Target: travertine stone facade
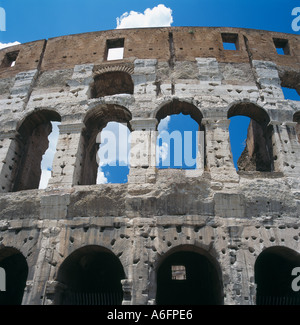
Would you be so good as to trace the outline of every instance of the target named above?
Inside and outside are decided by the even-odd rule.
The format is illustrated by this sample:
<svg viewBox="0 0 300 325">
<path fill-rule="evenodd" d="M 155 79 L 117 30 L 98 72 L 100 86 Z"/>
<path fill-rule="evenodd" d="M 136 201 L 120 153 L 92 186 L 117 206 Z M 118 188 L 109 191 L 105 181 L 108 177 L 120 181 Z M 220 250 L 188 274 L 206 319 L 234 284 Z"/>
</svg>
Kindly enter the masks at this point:
<svg viewBox="0 0 300 325">
<path fill-rule="evenodd" d="M 172 289 L 164 286 L 165 280 L 159 271 L 170 257 L 185 252 L 205 259 L 213 270 L 212 299 L 207 303 L 244 304 L 257 304 L 257 284 L 262 267 L 257 265 L 262 252 L 269 252 L 300 264 L 300 133 L 300 102 L 285 100 L 281 86 L 293 88 L 300 92 L 300 36 L 254 30 L 222 28 L 173 27 L 106 31 L 61 37 L 14 46 L 0 51 L 0 63 L 9 52 L 18 52 L 15 66 L 0 66 L 0 208 L 0 267 L 9 258 L 18 258 L 18 272 L 20 297 L 12 301 L 24 304 L 54 304 L 67 303 L 64 293 L 73 286 L 68 282 L 77 262 L 83 268 L 99 258 L 113 269 L 123 269 L 120 282 L 123 304 L 151 304 L 166 303 L 163 291 Z M 195 170 L 155 169 L 155 151 L 158 123 L 168 114 L 189 113 L 204 133 L 203 149 Z M 97 135 L 109 121 L 122 122 L 131 130 L 131 166 L 127 184 L 95 184 Z M 253 124 L 247 143 L 248 153 L 242 157 L 244 170 L 236 171 L 233 163 L 229 138 L 229 118 L 236 115 L 245 115 L 252 118 Z M 53 164 L 52 176 L 46 189 L 37 189 L 35 184 L 39 177 L 40 152 L 48 146 L 44 135 L 50 133 L 49 121 L 60 121 L 58 142 Z M 124 46 L 124 59 L 107 61 L 107 51 L 116 40 Z M 235 43 L 236 50 L 223 50 L 222 37 Z M 285 55 L 276 54 L 278 39 L 285 45 Z M 257 168 L 260 151 L 265 153 L 259 164 L 262 168 Z M 184 264 L 184 257 L 171 263 Z M 198 273 L 200 281 L 208 275 Z M 106 262 L 107 254 L 114 262 Z M 83 290 L 78 283 L 76 291 Z"/>
</svg>

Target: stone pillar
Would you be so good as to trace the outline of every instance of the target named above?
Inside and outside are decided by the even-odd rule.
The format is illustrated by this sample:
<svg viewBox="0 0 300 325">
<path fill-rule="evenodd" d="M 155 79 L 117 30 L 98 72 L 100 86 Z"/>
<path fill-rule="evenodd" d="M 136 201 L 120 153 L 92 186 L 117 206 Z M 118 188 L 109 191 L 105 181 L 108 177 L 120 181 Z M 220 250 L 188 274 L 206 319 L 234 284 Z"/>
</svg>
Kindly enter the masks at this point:
<svg viewBox="0 0 300 325">
<path fill-rule="evenodd" d="M 230 119 L 215 119 L 205 118 L 201 120 L 204 126 L 205 124 L 206 140 L 206 165 L 211 174 L 211 176 L 214 181 L 227 182 L 238 182 L 239 177 L 234 166 L 231 150 L 230 144 L 229 129 Z"/>
<path fill-rule="evenodd" d="M 269 125 L 273 125 L 273 148 L 274 170 L 276 172 L 283 172 L 287 176 L 298 176 L 300 173 L 300 162 L 297 158 L 297 154 L 299 151 L 299 145 L 296 132 L 296 122 L 286 122 L 282 123 L 277 121 L 270 121 Z"/>
<path fill-rule="evenodd" d="M 123 298 L 122 305 L 131 305 L 132 296 L 133 284 L 131 280 L 127 279 L 122 279 L 124 280 L 121 280 L 123 292 Z"/>
<path fill-rule="evenodd" d="M 48 187 L 62 186 L 67 187 L 71 187 L 79 184 L 81 176 L 81 165 L 83 149 L 83 144 L 82 131 L 84 127 L 84 123 L 78 122 L 80 123 L 64 124 L 59 125 L 59 130 L 60 132 L 57 145 L 56 153 L 53 162 L 52 178 L 49 181 Z"/>
<path fill-rule="evenodd" d="M 15 175 L 19 158 L 18 151 L 19 153 L 19 147 L 17 137 L 18 133 L 15 131 L 10 131 L 12 132 L 4 133 L 0 134 L 0 192 L 11 192 Z"/>
<path fill-rule="evenodd" d="M 268 100 L 268 102 L 277 102 L 279 98 L 284 100 L 284 97 L 281 86 L 281 81 L 278 72 L 276 64 L 273 62 L 269 61 L 253 60 L 252 62 L 253 66 L 257 79 L 260 89 L 260 93 L 262 97 L 263 95 L 263 100 Z"/>
<path fill-rule="evenodd" d="M 128 179 L 129 183 L 151 183 L 155 182 L 156 158 L 156 145 L 157 133 L 156 129 L 157 125 L 157 120 L 154 118 L 147 119 L 135 119 L 130 121 L 132 129 L 131 138 L 130 165 L 130 171 Z"/>
</svg>

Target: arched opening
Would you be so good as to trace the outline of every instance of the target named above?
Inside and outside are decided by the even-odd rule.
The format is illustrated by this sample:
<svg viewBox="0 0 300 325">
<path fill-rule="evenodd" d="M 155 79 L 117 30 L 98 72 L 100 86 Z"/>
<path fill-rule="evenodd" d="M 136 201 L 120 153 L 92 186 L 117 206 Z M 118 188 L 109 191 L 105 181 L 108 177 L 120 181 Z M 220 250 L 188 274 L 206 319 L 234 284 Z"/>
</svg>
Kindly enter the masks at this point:
<svg viewBox="0 0 300 325">
<path fill-rule="evenodd" d="M 204 128 L 201 123 L 203 115 L 198 108 L 192 104 L 175 99 L 161 107 L 158 111 L 156 115 L 158 121 L 157 154 L 157 168 L 164 168 L 195 169 L 199 167 L 201 158 L 204 165 L 205 161 L 204 138 Z"/>
<path fill-rule="evenodd" d="M 295 278 L 292 274 L 293 269 L 300 266 L 300 255 L 291 249 L 284 247 L 272 247 L 264 250 L 257 258 L 255 265 L 255 281 L 257 285 L 256 302 L 257 305 L 300 305 L 300 291 L 294 291 L 292 287 L 292 283 Z"/>
<path fill-rule="evenodd" d="M 125 125 L 121 123 L 115 122 L 109 122 L 106 127 L 102 129 L 101 133 L 98 134 L 100 146 L 98 151 L 99 165 L 98 169 L 97 178 L 96 184 L 113 183 L 127 183 L 130 166 L 129 163 L 130 139 L 130 132 L 129 128 Z"/>
<path fill-rule="evenodd" d="M 49 110 L 41 110 L 33 113 L 26 117 L 18 128 L 17 151 L 16 149 L 15 165 L 12 170 L 14 179 L 12 188 L 14 192 L 22 190 L 35 189 L 39 188 L 42 170 L 41 169 L 41 164 L 42 158 L 49 145 L 48 135 L 52 132 L 52 121 L 61 122 L 61 117 L 57 112 Z"/>
<path fill-rule="evenodd" d="M 83 133 L 83 159 L 82 168 L 81 185 L 89 185 L 96 184 L 99 179 L 98 171 L 102 164 L 98 157 L 98 153 L 102 136 L 101 135 L 102 130 L 107 126 L 109 122 L 114 122 L 121 123 L 127 126 L 131 131 L 129 122 L 131 119 L 131 113 L 124 107 L 112 104 L 110 105 L 102 105 L 92 109 L 88 112 L 84 121 L 85 125 L 85 129 Z M 115 141 L 113 141 L 116 147 L 111 147 L 107 146 L 108 157 L 112 151 L 112 155 L 120 153 L 119 137 L 116 133 L 111 137 L 115 137 Z M 115 158 L 120 157 L 118 154 Z"/>
<path fill-rule="evenodd" d="M 22 301 L 27 278 L 28 274 L 28 266 L 25 257 L 18 250 L 13 248 L 6 247 L 1 249 L 0 250 L 0 268 L 5 269 L 5 291 L 0 291 L 0 305 L 21 305 Z"/>
<path fill-rule="evenodd" d="M 249 125 L 251 120 L 248 116 L 242 116 L 238 115 L 240 116 L 234 116 L 230 118 L 229 132 L 232 156 L 234 164 L 236 170 L 239 170 L 238 163 L 240 158 L 246 147 L 246 143 L 247 139 Z"/>
<path fill-rule="evenodd" d="M 293 121 L 297 123 L 296 128 L 296 132 L 299 144 L 300 142 L 300 111 L 298 112 L 296 112 L 293 117 Z"/>
<path fill-rule="evenodd" d="M 51 174 L 53 162 L 54 157 L 56 150 L 59 134 L 59 130 L 58 126 L 62 123 L 60 122 L 51 122 L 52 128 L 52 130 L 48 137 L 49 144 L 48 149 L 47 149 L 42 157 L 41 166 L 41 175 L 39 185 L 39 189 L 44 189 L 47 187 L 50 177 L 51 179 Z"/>
<path fill-rule="evenodd" d="M 231 140 L 233 137 L 237 138 L 241 137 L 243 124 L 248 126 L 247 135 L 246 139 L 241 138 L 238 143 L 245 141 L 245 147 L 238 159 L 236 152 L 235 144 L 231 141 L 231 147 L 235 147 L 232 151 L 233 157 L 237 170 L 242 171 L 255 171 L 270 172 L 274 170 L 272 140 L 273 128 L 269 125 L 270 119 L 267 113 L 260 107 L 252 103 L 238 103 L 231 106 L 229 110 L 227 116 L 231 121 L 232 126 L 229 129 Z M 246 119 L 246 123 L 242 123 L 244 117 L 249 117 L 248 122 Z M 233 117 L 239 117 L 235 120 L 233 123 Z M 236 127 L 234 129 L 234 123 Z"/>
<path fill-rule="evenodd" d="M 294 70 L 291 70 L 279 69 L 279 73 L 280 77 L 282 90 L 284 95 L 284 98 L 287 100 L 299 101 L 300 99 L 300 74 Z"/>
<path fill-rule="evenodd" d="M 121 262 L 112 252 L 105 248 L 98 246 L 87 246 L 77 250 L 67 257 L 60 267 L 57 276 L 57 281 L 64 287 L 63 291 L 56 292 L 55 297 L 55 304 L 62 305 L 122 305 L 123 293 L 121 280 L 125 278 L 125 274 Z"/>
<path fill-rule="evenodd" d="M 91 88 L 91 98 L 97 98 L 101 97 L 114 95 L 119 94 L 133 94 L 134 90 L 134 85 L 132 80 L 131 75 L 126 72 L 120 71 L 109 71 L 111 72 L 106 72 L 95 76 L 94 81 Z"/>
<path fill-rule="evenodd" d="M 216 305 L 223 304 L 222 287 L 220 279 L 220 275 L 217 269 L 215 262 L 211 257 L 206 254 L 189 249 L 186 247 L 181 250 L 171 253 L 161 263 L 157 271 L 157 282 L 156 305 Z"/>
</svg>

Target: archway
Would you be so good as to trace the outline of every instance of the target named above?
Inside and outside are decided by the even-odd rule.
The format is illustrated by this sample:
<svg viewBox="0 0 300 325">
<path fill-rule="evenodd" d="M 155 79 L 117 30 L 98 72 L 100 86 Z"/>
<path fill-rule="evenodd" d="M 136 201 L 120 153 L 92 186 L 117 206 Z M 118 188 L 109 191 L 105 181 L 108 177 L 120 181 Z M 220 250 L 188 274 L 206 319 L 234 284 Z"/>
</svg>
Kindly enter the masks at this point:
<svg viewBox="0 0 300 325">
<path fill-rule="evenodd" d="M 48 137 L 52 130 L 52 126 L 51 122 L 61 122 L 61 117 L 57 112 L 45 109 L 36 111 L 27 116 L 20 124 L 17 130 L 18 132 L 18 138 L 16 142 L 15 159 L 15 165 L 12 169 L 13 177 L 13 183 L 12 190 L 16 191 L 39 188 L 42 170 L 41 169 L 41 163 L 43 155 L 47 149 L 49 144 Z"/>
<path fill-rule="evenodd" d="M 5 291 L 0 291 L 0 305 L 21 305 L 22 301 L 27 278 L 28 274 L 28 266 L 25 257 L 17 249 L 9 247 L 4 248 L 0 249 L 0 268 L 4 269 L 5 277 Z"/>
<path fill-rule="evenodd" d="M 270 172 L 274 170 L 272 140 L 273 128 L 269 125 L 270 119 L 268 113 L 262 108 L 255 104 L 248 102 L 240 102 L 232 105 L 229 109 L 227 115 L 228 119 L 239 116 L 251 118 L 248 129 L 245 148 L 241 155 L 237 161 L 237 169 L 244 171 L 259 171 Z M 240 123 L 236 126 L 240 129 Z M 229 127 L 230 133 L 232 132 L 231 127 Z"/>
<path fill-rule="evenodd" d="M 95 76 L 93 84 L 91 88 L 91 98 L 96 98 L 113 95 L 120 94 L 133 94 L 134 90 L 134 85 L 132 80 L 131 75 L 126 72 L 120 71 L 109 71 Z"/>
<path fill-rule="evenodd" d="M 132 116 L 129 110 L 122 106 L 111 104 L 106 105 L 102 105 L 92 108 L 86 115 L 84 120 L 85 128 L 82 139 L 83 158 L 82 167 L 81 180 L 80 185 L 92 185 L 97 183 L 98 167 L 97 154 L 99 149 L 100 143 L 97 137 L 100 132 L 106 127 L 109 122 L 115 122 L 125 124 L 131 130 L 129 122 L 131 120 Z"/>
<path fill-rule="evenodd" d="M 119 305 L 122 303 L 123 295 L 121 280 L 125 278 L 125 274 L 121 262 L 112 252 L 105 248 L 92 245 L 78 249 L 69 256 L 65 260 L 60 267 L 57 276 L 57 281 L 64 286 L 64 290 L 55 294 L 55 304 L 68 305 Z"/>
<path fill-rule="evenodd" d="M 276 246 L 265 249 L 257 258 L 255 264 L 255 281 L 257 285 L 256 304 L 259 305 L 300 305 L 300 291 L 297 292 L 293 290 L 292 283 L 295 277 L 292 274 L 292 270 L 296 267 L 300 267 L 300 254 L 288 248 Z"/>
<path fill-rule="evenodd" d="M 204 127 L 201 122 L 203 117 L 201 111 L 194 105 L 190 103 L 176 99 L 173 100 L 161 106 L 158 110 L 155 117 L 158 121 L 158 125 L 157 129 L 159 133 L 157 140 L 157 168 L 169 168 L 192 169 L 199 168 L 200 161 L 202 158 L 202 164 L 205 165 L 204 132 L 198 132 L 200 131 L 204 131 Z"/>
<path fill-rule="evenodd" d="M 218 266 L 212 257 L 203 251 L 199 251 L 194 248 L 186 246 L 172 252 L 165 257 L 161 263 L 157 271 L 157 281 L 156 304 L 159 305 L 216 305 L 223 304 L 222 287 L 220 273 Z"/>
<path fill-rule="evenodd" d="M 295 113 L 293 117 L 293 121 L 297 123 L 296 128 L 296 132 L 298 139 L 299 144 L 300 142 L 300 111 L 299 111 Z"/>
</svg>

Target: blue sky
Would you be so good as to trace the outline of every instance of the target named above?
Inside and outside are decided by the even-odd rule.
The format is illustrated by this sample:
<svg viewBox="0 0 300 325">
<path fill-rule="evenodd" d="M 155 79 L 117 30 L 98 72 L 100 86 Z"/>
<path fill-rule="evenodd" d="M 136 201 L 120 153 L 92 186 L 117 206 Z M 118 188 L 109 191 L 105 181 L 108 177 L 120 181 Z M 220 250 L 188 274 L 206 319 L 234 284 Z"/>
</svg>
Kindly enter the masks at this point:
<svg viewBox="0 0 300 325">
<path fill-rule="evenodd" d="M 18 41 L 22 43 L 35 40 L 49 38 L 63 35 L 117 28 L 116 19 L 126 12 L 134 11 L 142 13 L 148 8 L 153 8 L 159 4 L 163 4 L 172 10 L 173 21 L 172 26 L 225 26 L 251 28 L 277 31 L 289 33 L 297 33 L 292 30 L 291 25 L 293 18 L 291 14 L 293 8 L 300 6 L 299 1 L 295 0 L 208 0 L 168 0 L 164 1 L 142 0 L 113 0 L 109 1 L 89 0 L 0 0 L 0 6 L 6 10 L 6 32 L 0 32 L 0 42 L 9 42 Z"/>
<path fill-rule="evenodd" d="M 136 27 L 142 21 L 149 25 L 141 27 L 172 26 L 224 26 L 268 30 L 296 34 L 300 34 L 298 30 L 292 28 L 292 21 L 300 30 L 300 19 L 292 15 L 293 8 L 300 7 L 300 0 L 251 0 L 171 0 L 161 1 L 145 0 L 114 0 L 108 1 L 88 0 L 0 0 L 0 7 L 5 10 L 6 18 L 5 31 L 0 30 L 0 49 L 3 44 L 17 42 L 23 43 L 43 39 L 65 35 L 126 27 Z M 124 167 L 115 174 L 107 167 L 102 166 L 102 182 L 124 182 L 128 168 Z M 237 150 L 236 157 L 243 148 L 244 136 L 241 131 L 246 129 L 239 126 L 234 128 L 235 135 L 230 137 L 238 142 L 232 146 L 232 150 Z M 184 123 L 181 123 L 173 119 L 167 121 L 167 125 L 173 130 Z M 159 5 L 163 5 L 165 10 L 150 11 Z M 55 150 L 55 142 L 51 148 L 51 156 Z M 44 169 L 51 169 L 46 163 Z M 231 133 L 233 128 L 234 123 L 231 124 Z M 0 18 L 0 28 L 1 30 L 1 16 Z M 250 122 L 246 120 L 245 125 Z M 114 174 L 114 178 L 109 177 Z"/>
</svg>

